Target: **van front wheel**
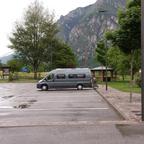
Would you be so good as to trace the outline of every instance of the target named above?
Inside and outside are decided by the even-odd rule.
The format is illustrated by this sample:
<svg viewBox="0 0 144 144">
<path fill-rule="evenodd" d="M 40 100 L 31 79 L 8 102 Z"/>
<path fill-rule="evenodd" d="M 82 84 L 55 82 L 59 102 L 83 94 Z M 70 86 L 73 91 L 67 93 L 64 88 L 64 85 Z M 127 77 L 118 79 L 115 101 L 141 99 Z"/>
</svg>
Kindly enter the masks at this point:
<svg viewBox="0 0 144 144">
<path fill-rule="evenodd" d="M 47 91 L 48 90 L 48 86 L 46 85 L 42 85 L 41 89 L 44 91 Z"/>
<path fill-rule="evenodd" d="M 82 90 L 83 89 L 83 85 L 82 84 L 78 84 L 77 86 L 77 90 Z"/>
</svg>

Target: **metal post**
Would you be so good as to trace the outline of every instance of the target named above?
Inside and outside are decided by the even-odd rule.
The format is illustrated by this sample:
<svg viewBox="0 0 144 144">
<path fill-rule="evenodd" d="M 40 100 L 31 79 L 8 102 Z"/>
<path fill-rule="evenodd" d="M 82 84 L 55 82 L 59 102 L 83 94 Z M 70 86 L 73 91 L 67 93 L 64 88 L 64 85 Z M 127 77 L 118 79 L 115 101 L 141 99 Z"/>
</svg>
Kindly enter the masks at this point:
<svg viewBox="0 0 144 144">
<path fill-rule="evenodd" d="M 105 80 L 106 92 L 108 89 L 108 76 L 107 78 L 108 74 L 107 72 L 109 72 L 107 70 L 108 64 L 107 51 L 107 41 L 105 37 L 105 42 L 106 54 L 105 61 L 106 59 L 105 69 L 106 67 Z M 108 13 L 108 11 L 106 10 L 100 10 L 99 13 Z M 105 33 L 107 29 L 107 17 L 106 19 L 106 24 L 105 28 L 106 26 Z"/>
<path fill-rule="evenodd" d="M 142 81 L 141 88 L 141 108 L 142 118 L 141 118 L 143 122 L 144 120 L 144 0 L 141 0 L 141 77 Z"/>
<path fill-rule="evenodd" d="M 105 66 L 106 64 L 105 69 L 106 67 L 106 72 L 105 77 L 106 75 L 105 79 L 106 89 L 107 92 L 108 88 L 108 76 L 107 78 L 108 74 L 107 71 L 108 73 L 107 69 L 108 65 L 108 61 L 107 58 L 108 60 L 107 55 L 107 41 L 105 37 L 105 42 L 106 54 L 106 59 L 105 57 L 106 61 Z M 107 23 L 107 22 L 106 21 L 106 23 Z M 107 26 L 107 25 L 106 24 L 106 26 Z"/>
</svg>

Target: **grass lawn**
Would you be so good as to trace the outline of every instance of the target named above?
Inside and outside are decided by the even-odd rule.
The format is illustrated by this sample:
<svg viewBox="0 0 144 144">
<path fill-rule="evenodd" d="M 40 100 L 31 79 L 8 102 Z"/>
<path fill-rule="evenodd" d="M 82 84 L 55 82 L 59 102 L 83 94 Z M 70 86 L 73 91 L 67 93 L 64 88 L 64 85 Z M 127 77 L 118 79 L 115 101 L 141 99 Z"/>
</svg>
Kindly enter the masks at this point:
<svg viewBox="0 0 144 144">
<path fill-rule="evenodd" d="M 108 82 L 108 86 L 112 87 L 113 88 L 117 89 L 124 92 L 130 92 L 130 82 L 128 81 L 111 81 L 113 82 Z M 132 90 L 132 92 L 139 93 L 141 92 L 141 88 L 136 85 L 133 85 Z M 106 83 L 101 83 L 104 84 Z"/>
<path fill-rule="evenodd" d="M 107 84 L 113 88 L 115 88 L 122 91 L 126 92 L 130 92 L 130 87 L 131 89 L 130 84 L 130 82 L 128 81 L 117 81 L 113 82 L 110 82 Z M 132 90 L 132 92 L 139 93 L 141 92 L 141 88 L 136 85 L 133 85 Z"/>
</svg>

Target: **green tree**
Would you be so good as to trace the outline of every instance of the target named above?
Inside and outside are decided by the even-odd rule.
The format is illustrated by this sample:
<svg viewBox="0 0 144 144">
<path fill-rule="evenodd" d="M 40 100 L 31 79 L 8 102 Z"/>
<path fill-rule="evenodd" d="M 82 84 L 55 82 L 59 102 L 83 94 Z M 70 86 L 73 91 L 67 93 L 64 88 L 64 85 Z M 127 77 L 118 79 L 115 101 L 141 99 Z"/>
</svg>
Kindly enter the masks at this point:
<svg viewBox="0 0 144 144">
<path fill-rule="evenodd" d="M 15 58 L 12 59 L 7 62 L 7 65 L 11 67 L 11 71 L 12 73 L 20 71 L 20 69 L 21 69 L 23 65 L 22 61 L 19 60 Z"/>
<path fill-rule="evenodd" d="M 107 53 L 108 60 L 109 66 L 113 68 L 115 72 L 116 73 L 117 73 L 121 75 L 122 75 L 124 81 L 124 79 L 126 74 L 128 74 L 129 68 L 129 60 L 127 56 L 117 47 L 113 47 L 109 48 L 109 49 Z"/>
<path fill-rule="evenodd" d="M 1 59 L 0 62 L 0 67 L 4 66 L 3 65 Z"/>
<path fill-rule="evenodd" d="M 22 59 L 27 63 L 32 66 L 34 73 L 34 77 L 36 80 L 37 76 L 37 72 L 40 65 L 46 59 L 44 58 L 49 57 L 49 52 L 51 44 L 51 42 L 55 37 L 57 33 L 58 32 L 56 23 L 54 20 L 54 15 L 49 13 L 48 11 L 44 9 L 42 5 L 37 1 L 36 1 L 30 5 L 25 13 L 23 21 L 20 23 L 17 22 L 14 30 L 12 33 L 11 37 L 9 38 L 11 43 L 10 48 L 15 50 Z"/>
<path fill-rule="evenodd" d="M 72 47 L 70 47 L 65 43 L 61 41 L 57 40 L 55 40 L 52 44 L 52 48 L 53 48 L 51 52 L 51 60 L 52 68 L 72 68 L 76 67 L 76 59 L 74 54 L 71 48 Z"/>
<path fill-rule="evenodd" d="M 140 38 L 141 36 L 141 32 L 140 27 L 141 23 L 140 0 L 130 0 L 125 11 L 120 10 L 118 16 L 118 20 L 119 28 L 116 30 L 109 33 L 107 33 L 107 38 L 112 40 L 113 44 L 119 46 L 120 49 L 124 52 L 128 54 L 132 53 L 135 50 L 140 48 L 141 42 Z"/>
<path fill-rule="evenodd" d="M 138 62 L 139 64 L 136 65 L 140 65 L 140 62 L 135 59 L 136 57 L 136 55 L 140 57 L 140 51 L 137 49 L 140 49 L 141 42 L 140 38 L 141 33 L 140 26 L 141 21 L 140 4 L 140 0 L 130 0 L 129 3 L 128 3 L 125 11 L 120 11 L 118 15 L 118 19 L 119 27 L 117 30 L 110 32 L 107 33 L 107 39 L 111 39 L 114 46 L 118 46 L 130 59 L 131 74 L 131 78 L 133 81 L 134 77 L 134 69 L 139 69 L 134 67 L 137 66 L 133 64 L 136 62 Z"/>
<path fill-rule="evenodd" d="M 105 66 L 106 64 L 106 60 L 107 48 L 105 46 L 104 40 L 100 40 L 97 44 L 96 51 L 96 61 L 98 61 L 101 65 Z"/>
</svg>

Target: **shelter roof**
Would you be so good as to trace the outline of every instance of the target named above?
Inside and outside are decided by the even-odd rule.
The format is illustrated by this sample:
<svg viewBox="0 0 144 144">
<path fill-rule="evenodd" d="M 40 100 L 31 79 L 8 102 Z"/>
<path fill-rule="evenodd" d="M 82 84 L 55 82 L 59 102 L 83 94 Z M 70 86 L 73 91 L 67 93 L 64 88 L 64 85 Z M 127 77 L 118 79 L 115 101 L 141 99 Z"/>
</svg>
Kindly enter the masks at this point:
<svg viewBox="0 0 144 144">
<path fill-rule="evenodd" d="M 94 71 L 101 71 L 106 70 L 106 67 L 104 66 L 98 66 L 100 67 L 96 67 L 90 70 Z M 112 71 L 114 69 L 107 67 L 107 70 Z"/>
</svg>

